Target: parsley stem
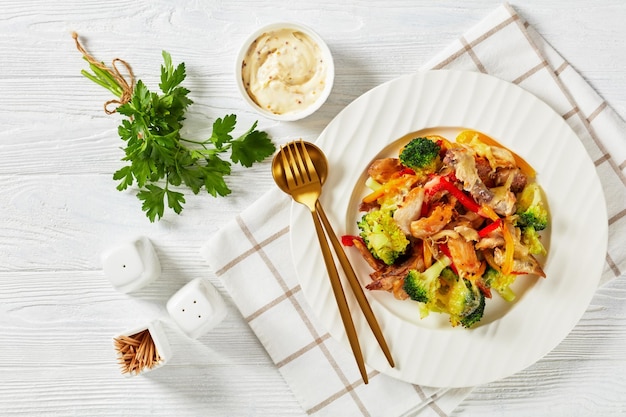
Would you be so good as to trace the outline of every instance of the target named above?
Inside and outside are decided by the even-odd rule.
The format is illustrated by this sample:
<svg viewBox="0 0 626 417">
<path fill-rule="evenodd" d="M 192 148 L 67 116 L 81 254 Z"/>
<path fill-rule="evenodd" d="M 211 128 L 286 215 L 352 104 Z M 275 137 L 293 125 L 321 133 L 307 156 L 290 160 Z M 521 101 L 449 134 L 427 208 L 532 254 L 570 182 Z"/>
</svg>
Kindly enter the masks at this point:
<svg viewBox="0 0 626 417">
<path fill-rule="evenodd" d="M 118 97 L 121 97 L 123 93 L 121 86 L 111 77 L 103 71 L 95 67 L 91 67 L 95 75 L 90 73 L 85 70 L 81 70 L 81 74 L 94 82 L 99 85 L 105 88 Z"/>
<path fill-rule="evenodd" d="M 100 78 L 104 80 L 108 81 L 108 84 L 119 87 L 121 91 L 121 86 L 120 86 L 118 81 L 113 77 L 109 71 L 102 68 L 89 62 L 89 66 L 92 71 Z"/>
<path fill-rule="evenodd" d="M 232 143 L 224 143 L 220 146 L 213 149 L 209 149 L 206 145 L 214 143 L 209 139 L 202 141 L 198 141 L 187 139 L 181 137 L 179 140 L 182 141 L 199 145 L 201 145 L 205 150 L 210 151 L 211 154 L 216 154 L 228 151 L 232 147 Z"/>
<path fill-rule="evenodd" d="M 95 83 L 111 91 L 111 89 L 109 85 L 100 79 L 86 71 L 87 70 L 81 70 L 81 74 Z"/>
<path fill-rule="evenodd" d="M 199 141 L 187 139 L 181 137 L 180 140 L 185 142 L 192 143 L 200 145 L 205 145 L 209 143 L 210 141 L 211 140 Z"/>
</svg>

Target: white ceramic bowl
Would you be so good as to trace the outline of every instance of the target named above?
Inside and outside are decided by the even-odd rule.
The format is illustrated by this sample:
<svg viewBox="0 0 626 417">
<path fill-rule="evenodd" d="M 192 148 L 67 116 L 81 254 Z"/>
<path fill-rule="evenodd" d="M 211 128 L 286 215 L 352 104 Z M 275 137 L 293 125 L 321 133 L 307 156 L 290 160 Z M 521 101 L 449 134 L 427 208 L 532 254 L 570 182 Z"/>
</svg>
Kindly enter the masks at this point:
<svg viewBox="0 0 626 417">
<path fill-rule="evenodd" d="M 283 121 L 292 121 L 299 120 L 311 115 L 322 106 L 328 97 L 332 89 L 334 81 L 334 64 L 331 52 L 327 45 L 317 33 L 308 27 L 297 23 L 283 22 L 277 22 L 262 27 L 250 34 L 242 45 L 236 60 L 235 67 L 236 84 L 243 98 L 255 111 L 264 116 L 271 119 Z M 324 88 L 317 98 L 309 105 L 301 110 L 287 112 L 278 114 L 259 106 L 246 90 L 242 76 L 242 65 L 250 47 L 254 41 L 265 33 L 279 30 L 282 29 L 293 29 L 305 34 L 313 40 L 319 48 L 326 67 L 326 72 Z"/>
</svg>

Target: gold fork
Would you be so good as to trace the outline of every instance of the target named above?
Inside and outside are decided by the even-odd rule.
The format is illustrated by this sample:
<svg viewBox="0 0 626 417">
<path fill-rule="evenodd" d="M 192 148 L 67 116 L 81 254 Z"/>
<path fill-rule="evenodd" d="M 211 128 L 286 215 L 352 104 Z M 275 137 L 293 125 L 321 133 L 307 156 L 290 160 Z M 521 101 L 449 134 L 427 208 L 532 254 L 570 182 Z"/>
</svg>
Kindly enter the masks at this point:
<svg viewBox="0 0 626 417">
<path fill-rule="evenodd" d="M 385 355 L 389 363 L 393 367 L 394 363 L 389 350 L 377 321 L 343 249 L 337 238 L 319 201 L 322 189 L 322 185 L 315 166 L 307 150 L 304 142 L 300 139 L 299 143 L 291 142 L 282 147 L 277 156 L 281 158 L 282 164 L 282 171 L 287 181 L 287 190 L 296 201 L 308 207 L 312 215 L 333 291 L 348 338 L 364 382 L 368 382 L 363 359 L 358 339 L 340 280 L 324 231 L 320 222 L 320 217 L 332 244 L 365 317 Z"/>
</svg>

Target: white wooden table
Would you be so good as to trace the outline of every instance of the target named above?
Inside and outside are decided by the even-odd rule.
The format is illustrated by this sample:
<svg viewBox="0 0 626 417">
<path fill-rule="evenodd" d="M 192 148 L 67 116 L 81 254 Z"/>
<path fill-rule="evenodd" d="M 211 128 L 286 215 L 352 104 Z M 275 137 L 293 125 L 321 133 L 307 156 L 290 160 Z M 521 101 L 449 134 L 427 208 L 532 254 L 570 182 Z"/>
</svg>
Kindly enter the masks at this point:
<svg viewBox="0 0 626 417">
<path fill-rule="evenodd" d="M 413 71 L 499 5 L 498 0 L 281 1 L 277 0 L 199 1 L 4 0 L 0 9 L 0 267 L 0 415 L 49 416 L 299 416 L 304 414 L 257 339 L 224 293 L 230 314 L 214 331 L 196 341 L 174 335 L 170 339 L 176 355 L 166 369 L 138 378 L 122 378 L 115 361 L 111 338 L 122 331 L 164 315 L 166 299 L 189 280 L 203 276 L 222 288 L 198 250 L 211 234 L 273 186 L 268 162 L 246 170 L 238 168 L 228 180 L 234 194 L 222 199 L 188 194 L 183 216 L 169 214 L 159 223 L 149 224 L 132 193 L 117 191 L 110 175 L 121 166 L 117 126 L 120 116 L 105 116 L 101 106 L 110 94 L 79 75 L 84 65 L 69 33 L 77 30 L 88 49 L 104 62 L 119 57 L 130 62 L 137 76 L 156 89 L 162 49 L 170 52 L 175 62 L 185 61 L 188 71 L 187 85 L 194 101 L 186 126 L 187 136 L 203 137 L 215 118 L 236 112 L 241 130 L 258 119 L 260 128 L 269 132 L 277 144 L 299 137 L 312 141 L 344 106 L 379 83 Z M 454 416 L 538 416 L 626 416 L 626 283 L 622 279 L 599 290 L 582 320 L 569 337 L 544 359 L 518 375 L 477 388 L 455 411 Z M 260 25 L 281 20 L 297 20 L 314 28 L 328 43 L 334 54 L 336 69 L 335 88 L 326 105 L 312 117 L 296 123 L 276 123 L 253 114 L 238 95 L 233 77 L 235 54 L 244 37 Z M 584 76 L 622 117 L 626 117 L 626 4 L 623 0 L 512 1 L 512 5 Z M 130 296 L 114 290 L 101 272 L 100 255 L 105 248 L 133 234 L 148 236 L 155 245 L 164 270 L 156 283 Z"/>
</svg>

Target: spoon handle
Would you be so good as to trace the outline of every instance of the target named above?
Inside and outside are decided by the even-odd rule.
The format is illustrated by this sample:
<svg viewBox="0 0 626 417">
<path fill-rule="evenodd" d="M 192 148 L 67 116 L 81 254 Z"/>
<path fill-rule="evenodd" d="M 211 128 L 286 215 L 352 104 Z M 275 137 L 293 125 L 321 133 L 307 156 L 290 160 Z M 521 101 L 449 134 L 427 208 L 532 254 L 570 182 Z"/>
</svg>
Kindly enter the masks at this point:
<svg viewBox="0 0 626 417">
<path fill-rule="evenodd" d="M 316 209 L 319 214 L 328 236 L 336 253 L 342 267 L 359 305 L 364 315 L 388 362 L 391 367 L 395 366 L 391 353 L 380 327 L 355 273 L 346 255 L 343 247 L 336 236 L 319 200 L 316 203 Z"/>
<path fill-rule="evenodd" d="M 338 307 L 348 338 L 351 347 L 364 383 L 368 384 L 368 378 L 357 334 L 350 312 L 337 269 L 321 223 L 316 210 L 312 207 L 311 212 L 325 263 L 329 274 L 331 286 L 337 303 Z"/>
</svg>

